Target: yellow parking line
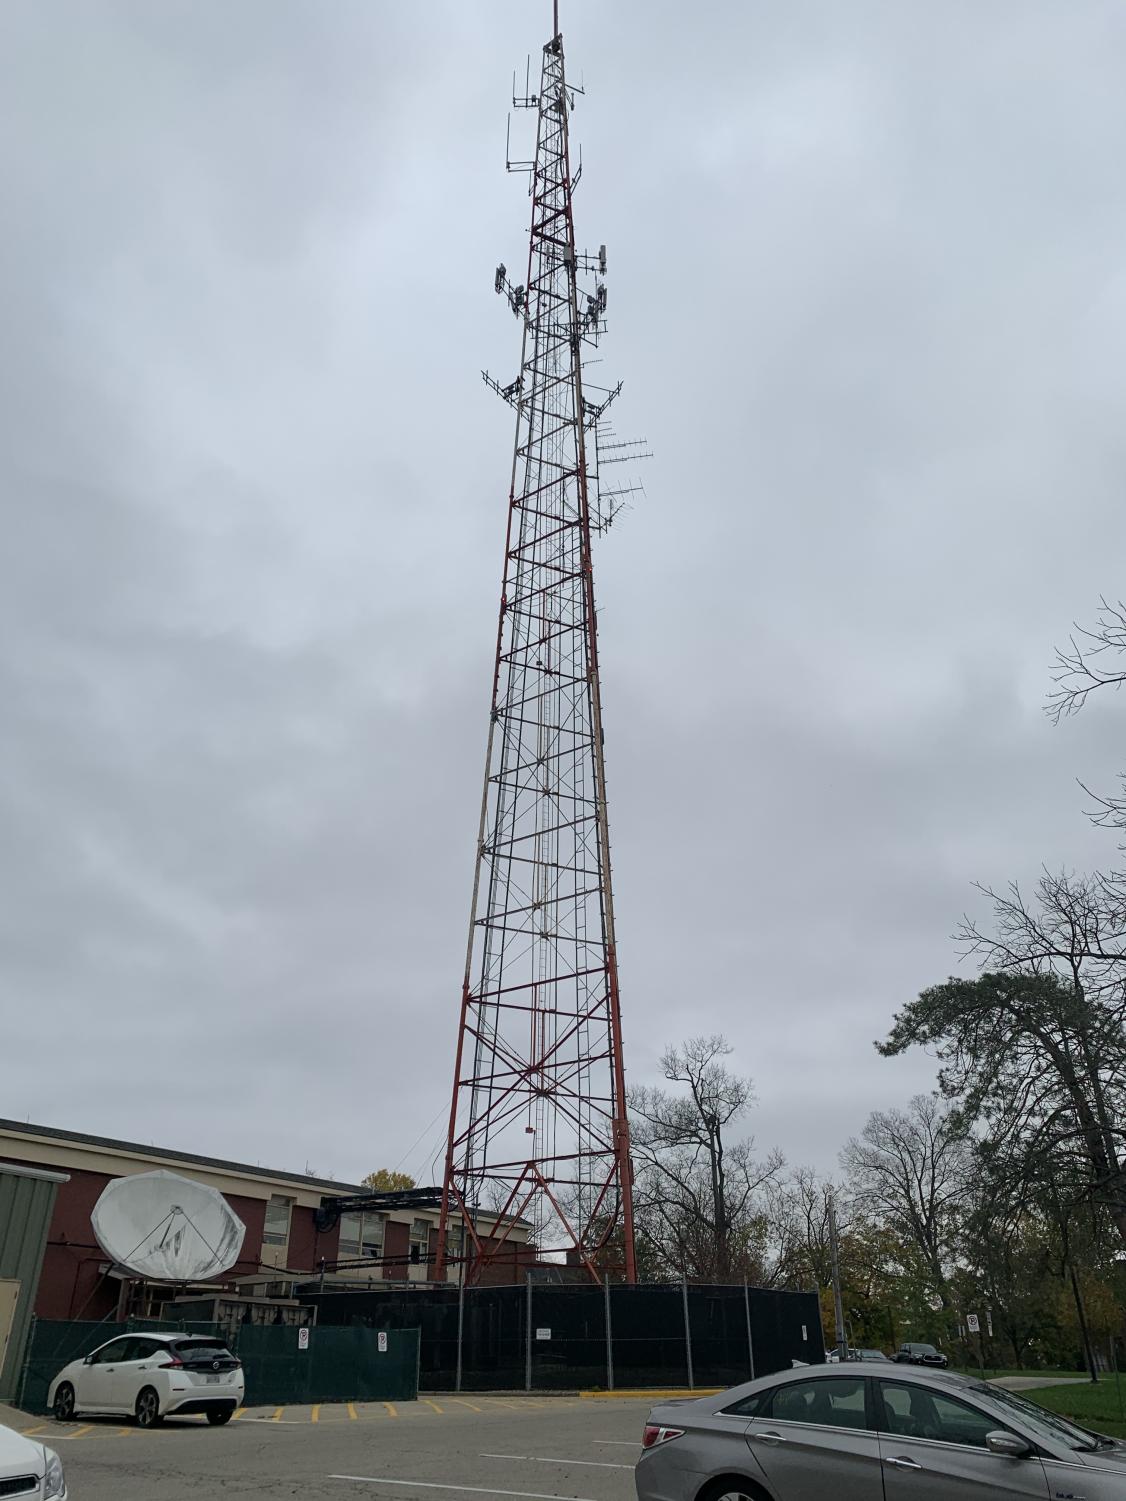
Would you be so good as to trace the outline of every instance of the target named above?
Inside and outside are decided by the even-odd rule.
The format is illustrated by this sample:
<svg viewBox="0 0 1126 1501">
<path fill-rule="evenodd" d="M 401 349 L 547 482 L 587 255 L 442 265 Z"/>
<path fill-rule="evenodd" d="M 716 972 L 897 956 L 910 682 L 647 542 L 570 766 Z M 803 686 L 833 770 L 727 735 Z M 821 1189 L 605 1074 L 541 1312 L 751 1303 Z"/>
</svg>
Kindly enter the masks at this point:
<svg viewBox="0 0 1126 1501">
<path fill-rule="evenodd" d="M 432 1408 L 437 1414 L 442 1414 L 444 1410 L 441 1406 L 429 1399 L 423 1399 L 426 1405 Z"/>
<path fill-rule="evenodd" d="M 270 1420 L 274 1422 L 279 1422 L 285 1407 L 280 1406 L 277 1407 Z"/>
<path fill-rule="evenodd" d="M 464 1399 L 456 1397 L 452 1399 L 452 1400 L 471 1409 L 476 1412 L 480 1413 L 484 1410 L 475 1404 Z"/>
<path fill-rule="evenodd" d="M 399 1415 L 397 1410 L 393 1403 L 385 1401 L 383 1404 L 392 1418 L 397 1419 Z"/>
<path fill-rule="evenodd" d="M 233 1420 L 236 1421 L 243 1417 L 246 1410 L 245 1407 L 239 1407 L 233 1415 Z"/>
<path fill-rule="evenodd" d="M 93 1430 L 94 1425 L 88 1424 L 82 1426 L 72 1433 L 68 1435 L 63 1436 L 69 1439 L 73 1440 L 84 1436 Z"/>
<path fill-rule="evenodd" d="M 311 1417 L 310 1419 L 312 1423 L 319 1423 L 321 1404 L 314 1404 L 311 1409 Z"/>
<path fill-rule="evenodd" d="M 350 1401 L 346 1404 L 350 1420 L 357 1420 L 358 1417 L 354 1402 Z"/>
<path fill-rule="evenodd" d="M 22 1430 L 25 1435 L 33 1435 L 42 1432 L 47 1426 L 47 1424 L 40 1424 L 36 1426 Z"/>
<path fill-rule="evenodd" d="M 131 1436 L 136 1433 L 137 1429 L 129 1427 L 122 1427 L 117 1431 L 119 1436 Z"/>
</svg>

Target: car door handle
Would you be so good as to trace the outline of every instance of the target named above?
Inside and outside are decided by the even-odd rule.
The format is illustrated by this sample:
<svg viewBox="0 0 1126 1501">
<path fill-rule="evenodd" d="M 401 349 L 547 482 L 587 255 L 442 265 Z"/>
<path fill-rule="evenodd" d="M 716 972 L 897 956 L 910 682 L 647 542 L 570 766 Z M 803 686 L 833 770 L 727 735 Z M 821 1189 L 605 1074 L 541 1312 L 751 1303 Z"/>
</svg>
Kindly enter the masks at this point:
<svg viewBox="0 0 1126 1501">
<path fill-rule="evenodd" d="M 921 1470 L 924 1468 L 913 1459 L 900 1457 L 896 1458 L 890 1457 L 885 1460 L 888 1465 L 915 1470 Z"/>
<path fill-rule="evenodd" d="M 756 1439 L 760 1441 L 773 1444 L 786 1442 L 785 1437 L 777 1432 L 755 1432 L 753 1431 L 749 1433 L 748 1437 Z"/>
</svg>

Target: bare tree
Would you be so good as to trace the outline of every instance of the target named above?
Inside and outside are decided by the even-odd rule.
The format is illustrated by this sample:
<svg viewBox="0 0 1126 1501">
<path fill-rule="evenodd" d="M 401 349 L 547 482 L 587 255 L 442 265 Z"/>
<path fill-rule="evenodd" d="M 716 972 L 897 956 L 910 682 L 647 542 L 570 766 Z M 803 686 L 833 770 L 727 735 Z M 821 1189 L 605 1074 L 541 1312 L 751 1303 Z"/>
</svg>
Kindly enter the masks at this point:
<svg viewBox="0 0 1126 1501">
<path fill-rule="evenodd" d="M 971 1155 L 964 1129 L 950 1108 L 932 1095 L 915 1095 L 907 1110 L 877 1111 L 870 1115 L 860 1138 L 851 1138 L 839 1156 L 855 1199 L 873 1216 L 882 1219 L 917 1250 L 944 1309 L 952 1303 L 947 1269 L 955 1241 L 958 1208 L 967 1195 L 971 1181 Z"/>
<path fill-rule="evenodd" d="M 839 1226 L 843 1234 L 848 1227 L 847 1206 L 836 1192 L 831 1179 L 821 1179 L 813 1169 L 801 1166 L 772 1186 L 770 1193 L 772 1236 L 781 1279 L 798 1286 L 828 1287 L 832 1279 L 830 1220 L 830 1205 L 836 1200 Z"/>
<path fill-rule="evenodd" d="M 1075 626 L 1066 648 L 1056 648 L 1050 674 L 1054 687 L 1044 707 L 1054 724 L 1084 709 L 1091 694 L 1106 687 L 1117 691 L 1126 681 L 1126 602 L 1110 603 L 1103 596 L 1093 628 Z M 1119 792 L 1103 797 L 1081 781 L 1080 785 L 1092 802 L 1087 814 L 1096 826 L 1115 830 L 1119 835 L 1119 854 L 1126 854 L 1126 776 L 1119 777 Z M 1096 877 L 1094 883 L 1106 907 L 1120 924 L 1126 924 L 1126 871 L 1120 870 Z"/>
<path fill-rule="evenodd" d="M 965 955 L 977 958 L 984 970 L 1054 974 L 1079 993 L 1104 995 L 1109 991 L 1120 991 L 1126 976 L 1126 917 L 1118 902 L 1108 896 L 1105 878 L 1044 871 L 1036 883 L 1031 902 L 1015 882 L 1002 893 L 981 884 L 976 888 L 993 903 L 993 924 L 987 931 L 976 919 L 964 917 L 955 937 Z"/>
<path fill-rule="evenodd" d="M 1047 701 L 1046 711 L 1054 723 L 1083 709 L 1091 693 L 1106 686 L 1118 690 L 1126 680 L 1126 666 L 1111 665 L 1115 658 L 1126 658 L 1126 604 L 1120 601 L 1112 606 L 1104 596 L 1100 601 L 1100 612 L 1092 628 L 1074 626 L 1067 647 L 1056 649 L 1050 673 L 1054 688 Z"/>
<path fill-rule="evenodd" d="M 761 1195 L 783 1168 L 782 1155 L 773 1151 L 762 1163 L 755 1158 L 752 1139 L 731 1140 L 731 1132 L 754 1101 L 750 1079 L 731 1073 L 721 1061 L 733 1051 L 724 1036 L 696 1037 L 666 1051 L 660 1062 L 665 1079 L 686 1089 L 677 1095 L 660 1088 L 637 1088 L 630 1093 L 634 1156 L 638 1171 L 634 1201 L 642 1231 L 660 1245 L 663 1258 L 672 1268 L 724 1281 L 746 1266 L 755 1242 L 765 1240 L 766 1208 Z"/>
</svg>

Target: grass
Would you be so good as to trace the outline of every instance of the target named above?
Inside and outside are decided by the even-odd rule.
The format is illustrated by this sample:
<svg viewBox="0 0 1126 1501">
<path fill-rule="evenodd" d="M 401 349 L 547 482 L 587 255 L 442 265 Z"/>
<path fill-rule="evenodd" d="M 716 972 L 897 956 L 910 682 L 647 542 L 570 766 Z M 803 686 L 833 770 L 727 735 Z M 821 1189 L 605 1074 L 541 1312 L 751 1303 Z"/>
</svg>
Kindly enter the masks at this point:
<svg viewBox="0 0 1126 1501">
<path fill-rule="evenodd" d="M 987 1380 L 1002 1377 L 1032 1377 L 1046 1381 L 1057 1380 L 1068 1380 L 1087 1375 L 1086 1371 L 1056 1369 L 1038 1370 L 1011 1368 L 1012 1369 L 986 1367 L 984 1374 Z M 966 1376 L 981 1377 L 982 1371 L 976 1366 L 952 1367 Z"/>
<path fill-rule="evenodd" d="M 1086 1382 L 1080 1385 L 1049 1387 L 1021 1393 L 1032 1401 L 1081 1425 L 1120 1438 L 1126 1438 L 1126 1388 L 1121 1377 L 1107 1374 L 1102 1376 L 1097 1384 Z"/>
</svg>

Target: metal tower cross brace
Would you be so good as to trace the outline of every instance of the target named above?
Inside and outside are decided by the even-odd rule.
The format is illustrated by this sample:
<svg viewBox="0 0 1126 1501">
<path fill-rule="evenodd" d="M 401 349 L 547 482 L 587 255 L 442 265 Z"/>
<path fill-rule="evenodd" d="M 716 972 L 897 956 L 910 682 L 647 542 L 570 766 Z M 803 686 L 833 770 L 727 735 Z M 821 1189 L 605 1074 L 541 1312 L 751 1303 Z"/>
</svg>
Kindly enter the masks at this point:
<svg viewBox="0 0 1126 1501">
<path fill-rule="evenodd" d="M 631 1179 L 608 832 L 591 536 L 613 518 L 599 501 L 594 435 L 617 389 L 584 395 L 583 354 L 604 331 L 606 253 L 578 254 L 575 247 L 568 126 L 577 91 L 566 82 L 559 28 L 544 49 L 540 90 L 513 101 L 537 113 L 535 160 L 515 166 L 530 173 L 532 214 L 526 284 L 514 288 L 500 266 L 494 289 L 506 296 L 524 331 L 520 373 L 510 384 L 484 378 L 517 412 L 491 716 L 435 1275 L 446 1274 L 449 1217 L 464 1218 L 466 1278 L 477 1281 L 490 1262 L 513 1257 L 512 1231 L 523 1223 L 538 1255 L 582 1266 L 596 1282 L 608 1269 L 635 1280 Z"/>
</svg>

